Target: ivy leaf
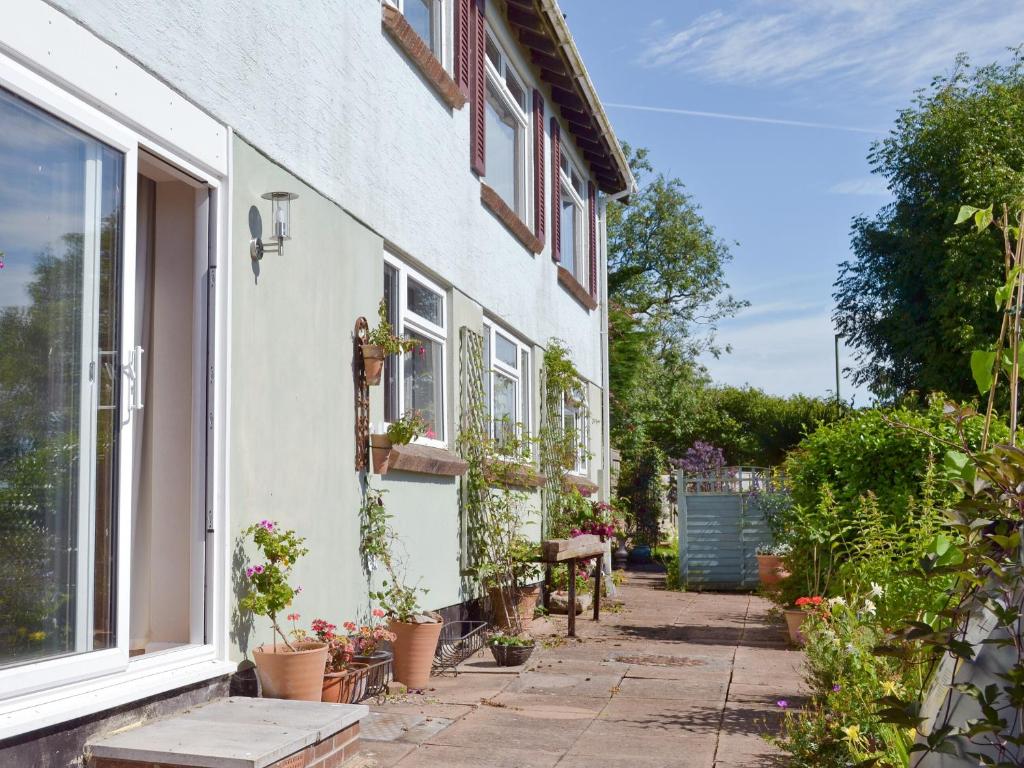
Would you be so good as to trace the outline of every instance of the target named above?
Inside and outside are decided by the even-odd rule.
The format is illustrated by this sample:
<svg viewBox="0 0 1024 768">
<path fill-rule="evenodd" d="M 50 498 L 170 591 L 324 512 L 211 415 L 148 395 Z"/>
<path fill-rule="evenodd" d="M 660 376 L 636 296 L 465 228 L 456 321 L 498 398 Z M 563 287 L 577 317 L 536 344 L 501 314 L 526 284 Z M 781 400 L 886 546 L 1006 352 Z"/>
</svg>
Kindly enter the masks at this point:
<svg viewBox="0 0 1024 768">
<path fill-rule="evenodd" d="M 970 364 L 973 378 L 978 388 L 980 394 L 986 394 L 991 387 L 993 380 L 993 367 L 996 356 L 994 351 L 975 350 L 971 354 Z"/>
<path fill-rule="evenodd" d="M 961 205 L 958 215 L 954 223 L 958 225 L 963 223 L 975 215 L 979 210 L 978 208 L 968 205 Z"/>
</svg>

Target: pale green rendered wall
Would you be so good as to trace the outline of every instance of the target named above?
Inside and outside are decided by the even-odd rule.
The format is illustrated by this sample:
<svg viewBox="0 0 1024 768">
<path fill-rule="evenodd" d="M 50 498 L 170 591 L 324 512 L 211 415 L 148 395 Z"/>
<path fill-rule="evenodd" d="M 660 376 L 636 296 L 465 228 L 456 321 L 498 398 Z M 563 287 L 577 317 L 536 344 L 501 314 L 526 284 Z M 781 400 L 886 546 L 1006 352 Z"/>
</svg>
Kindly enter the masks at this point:
<svg viewBox="0 0 1024 768">
<path fill-rule="evenodd" d="M 267 517 L 306 536 L 310 553 L 297 565 L 295 582 L 304 588 L 293 607 L 304 625 L 317 616 L 336 622 L 365 617 L 370 607 L 359 551 L 360 476 L 354 469 L 354 418 L 351 335 L 355 319 L 362 314 L 375 324 L 377 303 L 382 294 L 384 239 L 237 137 L 233 157 L 231 282 L 230 423 L 228 452 L 230 537 L 235 546 L 244 527 Z M 393 527 L 402 543 L 397 553 L 407 569 L 409 581 L 429 590 L 421 604 L 436 610 L 474 597 L 477 591 L 461 577 L 460 544 L 462 538 L 457 479 L 394 472 L 386 476 L 369 475 L 369 484 L 383 491 Z M 453 448 L 459 420 L 460 330 L 464 325 L 480 331 L 484 315 L 481 306 L 455 288 L 449 291 L 447 370 L 447 433 Z M 257 266 L 248 258 L 254 205 L 262 219 L 264 236 L 269 232 L 270 204 L 260 196 L 276 189 L 298 193 L 292 205 L 292 239 L 286 242 L 284 255 L 268 252 Z M 258 618 L 254 627 L 236 620 L 232 620 L 232 653 L 239 658 L 257 643 L 270 640 L 269 622 Z M 600 459 L 600 388 L 589 386 L 593 456 L 590 475 L 596 482 Z M 539 373 L 545 340 L 534 340 L 532 424 L 539 421 Z M 526 505 L 528 535 L 538 537 L 540 493 L 531 492 Z M 371 425 L 383 420 L 382 389 L 371 386 Z M 232 574 L 235 599 L 247 555 L 237 548 Z M 445 285 L 453 282 L 450 275 L 429 275 Z"/>
</svg>

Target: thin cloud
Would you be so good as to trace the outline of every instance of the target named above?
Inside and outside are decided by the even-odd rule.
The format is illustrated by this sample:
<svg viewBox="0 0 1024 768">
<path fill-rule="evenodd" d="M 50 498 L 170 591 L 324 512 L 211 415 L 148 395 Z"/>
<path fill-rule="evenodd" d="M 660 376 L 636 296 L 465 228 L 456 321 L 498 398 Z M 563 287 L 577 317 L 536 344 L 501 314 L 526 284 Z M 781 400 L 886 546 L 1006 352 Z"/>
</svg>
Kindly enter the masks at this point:
<svg viewBox="0 0 1024 768">
<path fill-rule="evenodd" d="M 891 194 L 884 180 L 878 177 L 867 177 L 863 178 L 845 180 L 832 185 L 828 190 L 829 194 L 861 196 L 887 196 Z"/>
<path fill-rule="evenodd" d="M 1002 57 L 1007 49 L 1021 42 L 1020 28 L 1024 25 L 1024 3 L 1005 5 L 995 14 L 991 3 L 975 0 L 939 4 L 931 0 L 826 0 L 810 3 L 805 0 L 742 0 L 730 11 L 715 10 L 698 17 L 682 28 L 667 32 L 664 27 L 651 29 L 652 38 L 638 58 L 643 66 L 681 70 L 711 82 L 748 86 L 781 85 L 824 80 L 849 88 L 904 95 L 907 89 L 926 84 L 933 75 L 948 70 L 956 53 L 968 49 L 976 60 L 986 61 Z"/>
<path fill-rule="evenodd" d="M 885 132 L 885 130 L 785 119 L 691 110 L 675 108 L 605 102 L 605 107 L 651 112 L 710 118 L 747 122 L 796 127 L 844 131 L 877 135 Z"/>
</svg>

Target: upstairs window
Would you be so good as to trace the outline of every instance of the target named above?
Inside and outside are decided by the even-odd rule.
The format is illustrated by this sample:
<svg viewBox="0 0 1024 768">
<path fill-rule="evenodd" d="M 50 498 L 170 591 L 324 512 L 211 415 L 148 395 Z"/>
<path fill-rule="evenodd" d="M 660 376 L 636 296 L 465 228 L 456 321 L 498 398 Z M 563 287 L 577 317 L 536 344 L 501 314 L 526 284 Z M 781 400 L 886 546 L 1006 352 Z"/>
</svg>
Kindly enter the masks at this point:
<svg viewBox="0 0 1024 768">
<path fill-rule="evenodd" d="M 581 285 L 588 285 L 588 266 L 584 251 L 586 240 L 585 223 L 586 219 L 585 212 L 586 185 L 582 175 L 569 157 L 566 148 L 563 144 L 560 153 L 561 202 L 560 221 L 560 255 L 562 266 L 574 276 Z"/>
<path fill-rule="evenodd" d="M 489 30 L 486 37 L 486 116 L 485 145 L 486 183 L 498 193 L 508 206 L 524 220 L 528 217 L 527 185 L 528 161 L 528 136 L 527 93 L 522 81 L 511 66 L 505 53 Z"/>
<path fill-rule="evenodd" d="M 390 323 L 397 334 L 418 342 L 410 351 L 400 355 L 392 355 L 385 361 L 384 380 L 385 421 L 391 423 L 410 411 L 417 411 L 427 424 L 426 442 L 445 443 L 445 396 L 446 296 L 443 290 L 402 263 L 386 255 L 384 267 L 384 297 Z"/>
<path fill-rule="evenodd" d="M 388 0 L 402 12 L 409 24 L 418 34 L 439 61 L 443 61 L 443 34 L 444 22 L 443 15 L 444 5 L 443 0 Z"/>
<path fill-rule="evenodd" d="M 522 438 L 530 435 L 531 386 L 529 347 L 504 331 L 485 323 L 483 327 L 484 343 L 484 384 L 489 434 L 500 452 L 507 453 L 503 448 L 517 437 Z"/>
</svg>

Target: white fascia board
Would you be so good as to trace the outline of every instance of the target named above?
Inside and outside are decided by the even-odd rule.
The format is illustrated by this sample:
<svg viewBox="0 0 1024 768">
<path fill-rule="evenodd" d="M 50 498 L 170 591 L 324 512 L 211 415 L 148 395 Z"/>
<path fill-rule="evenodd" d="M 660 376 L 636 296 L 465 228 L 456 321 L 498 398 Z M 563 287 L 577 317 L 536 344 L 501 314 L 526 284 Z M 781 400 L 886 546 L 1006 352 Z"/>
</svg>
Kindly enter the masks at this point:
<svg viewBox="0 0 1024 768">
<path fill-rule="evenodd" d="M 157 143 L 171 147 L 215 176 L 225 177 L 228 163 L 228 131 L 225 127 L 135 62 L 66 15 L 40 0 L 19 0 L 5 10 L 0 28 L 0 50 L 35 72 L 59 84 L 83 100 L 120 120 Z"/>
</svg>

